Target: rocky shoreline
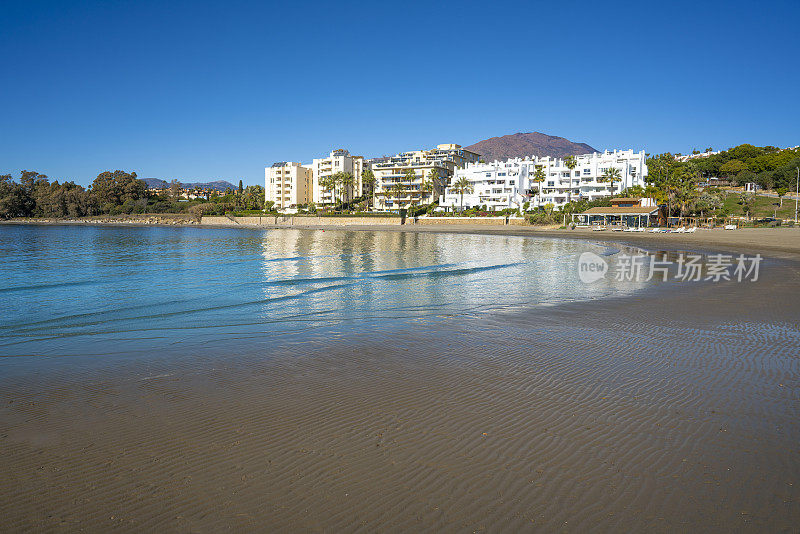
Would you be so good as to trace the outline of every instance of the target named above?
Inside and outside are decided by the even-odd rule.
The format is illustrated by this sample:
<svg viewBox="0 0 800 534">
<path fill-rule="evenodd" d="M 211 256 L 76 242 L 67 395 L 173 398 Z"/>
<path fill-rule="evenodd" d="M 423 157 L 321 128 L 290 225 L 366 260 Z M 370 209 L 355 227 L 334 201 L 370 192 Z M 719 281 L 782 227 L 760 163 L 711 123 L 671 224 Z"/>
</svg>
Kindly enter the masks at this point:
<svg viewBox="0 0 800 534">
<path fill-rule="evenodd" d="M 94 224 L 99 225 L 168 225 L 172 226 L 189 225 L 199 225 L 201 221 L 189 215 L 173 214 L 139 214 L 135 215 L 108 215 L 74 218 L 17 218 L 4 221 L 0 221 L 0 224 L 37 224 L 48 225 L 71 224 L 90 225 Z"/>
</svg>

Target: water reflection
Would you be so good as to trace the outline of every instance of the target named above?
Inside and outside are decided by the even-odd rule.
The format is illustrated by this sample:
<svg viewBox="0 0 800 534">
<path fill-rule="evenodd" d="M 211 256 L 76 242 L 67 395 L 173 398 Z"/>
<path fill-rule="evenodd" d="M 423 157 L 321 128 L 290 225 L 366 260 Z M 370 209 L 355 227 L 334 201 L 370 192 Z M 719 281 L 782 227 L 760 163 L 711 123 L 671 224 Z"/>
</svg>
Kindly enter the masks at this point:
<svg viewBox="0 0 800 534">
<path fill-rule="evenodd" d="M 289 336 L 298 341 L 368 329 L 388 331 L 412 320 L 418 326 L 441 316 L 463 316 L 500 310 L 631 293 L 642 288 L 646 282 L 619 282 L 610 277 L 588 285 L 578 281 L 576 258 L 587 250 L 604 255 L 613 266 L 616 251 L 588 243 L 505 236 L 285 229 L 268 231 L 215 229 L 42 227 L 10 226 L 0 229 L 0 251 L 6 259 L 0 269 L 6 286 L 0 288 L 0 354 L 97 355 L 243 349 L 269 346 L 276 336 Z"/>
</svg>

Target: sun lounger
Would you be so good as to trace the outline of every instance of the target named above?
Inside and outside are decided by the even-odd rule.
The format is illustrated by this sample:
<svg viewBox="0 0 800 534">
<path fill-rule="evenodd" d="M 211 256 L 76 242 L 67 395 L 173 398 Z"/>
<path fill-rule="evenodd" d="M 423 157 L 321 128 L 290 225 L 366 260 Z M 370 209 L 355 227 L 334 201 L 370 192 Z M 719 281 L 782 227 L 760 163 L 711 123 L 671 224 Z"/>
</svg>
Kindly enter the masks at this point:
<svg viewBox="0 0 800 534">
<path fill-rule="evenodd" d="M 697 229 L 697 227 L 691 227 L 686 230 L 686 233 L 695 233 Z"/>
<path fill-rule="evenodd" d="M 686 232 L 686 228 L 684 227 L 680 227 L 674 230 L 673 231 L 673 232 L 678 233 L 684 233 Z"/>
<path fill-rule="evenodd" d="M 737 226 L 732 224 L 728 224 L 730 225 L 725 225 L 724 228 L 726 230 L 736 230 L 737 228 Z"/>
</svg>

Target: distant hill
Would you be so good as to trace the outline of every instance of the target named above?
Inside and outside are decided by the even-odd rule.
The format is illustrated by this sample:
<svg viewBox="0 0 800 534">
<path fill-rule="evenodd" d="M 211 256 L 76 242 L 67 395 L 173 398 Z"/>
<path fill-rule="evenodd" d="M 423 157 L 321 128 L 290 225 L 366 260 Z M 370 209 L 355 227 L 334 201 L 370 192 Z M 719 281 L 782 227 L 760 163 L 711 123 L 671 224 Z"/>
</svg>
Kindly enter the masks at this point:
<svg viewBox="0 0 800 534">
<path fill-rule="evenodd" d="M 187 188 L 201 188 L 205 189 L 223 191 L 228 188 L 234 190 L 239 187 L 227 181 L 219 181 L 215 181 L 203 183 L 201 182 L 180 182 L 182 187 Z M 141 178 L 147 184 L 148 188 L 164 188 L 169 186 L 169 182 L 158 178 Z"/>
<path fill-rule="evenodd" d="M 562 137 L 548 135 L 538 132 L 518 133 L 486 139 L 464 148 L 482 155 L 487 162 L 534 155 L 539 156 L 564 157 L 570 155 L 575 155 L 591 153 L 598 151 L 586 143 L 576 143 Z"/>
<path fill-rule="evenodd" d="M 146 183 L 148 188 L 155 189 L 160 189 L 165 188 L 169 183 L 161 179 L 153 178 L 139 178 Z"/>
</svg>

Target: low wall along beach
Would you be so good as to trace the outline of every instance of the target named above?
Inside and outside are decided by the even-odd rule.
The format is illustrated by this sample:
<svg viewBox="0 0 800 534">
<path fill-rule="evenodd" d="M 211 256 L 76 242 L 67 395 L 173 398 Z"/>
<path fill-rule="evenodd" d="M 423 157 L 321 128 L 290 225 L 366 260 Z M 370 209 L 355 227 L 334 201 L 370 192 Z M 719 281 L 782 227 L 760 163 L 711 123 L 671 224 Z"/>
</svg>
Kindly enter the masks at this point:
<svg viewBox="0 0 800 534">
<path fill-rule="evenodd" d="M 404 222 L 401 217 L 320 217 L 298 216 L 248 216 L 244 217 L 226 216 L 203 216 L 200 225 L 217 226 L 241 225 L 246 226 L 283 226 L 306 227 L 331 226 L 379 226 L 418 225 L 522 225 L 526 224 L 524 218 L 512 217 L 432 217 L 406 218 Z"/>
</svg>

